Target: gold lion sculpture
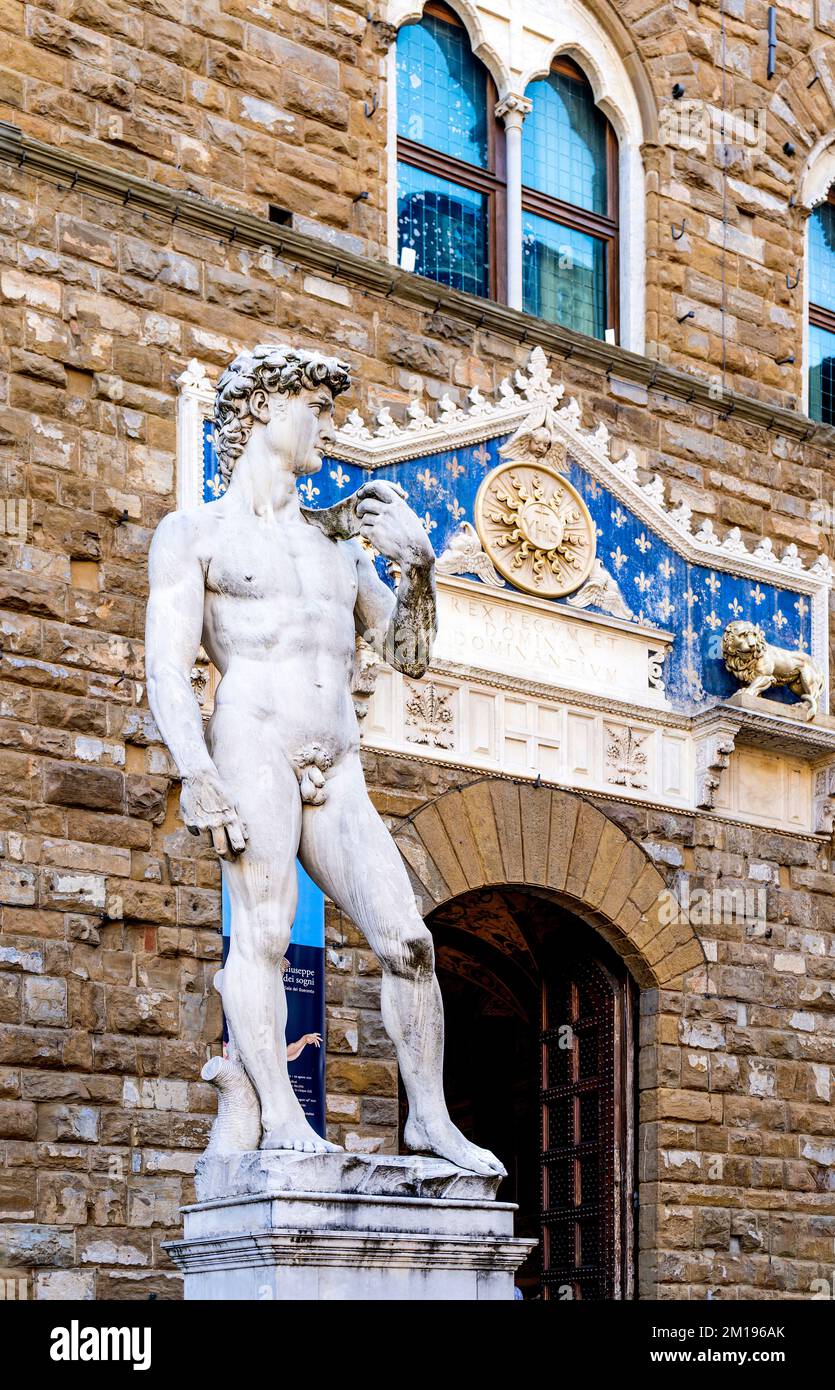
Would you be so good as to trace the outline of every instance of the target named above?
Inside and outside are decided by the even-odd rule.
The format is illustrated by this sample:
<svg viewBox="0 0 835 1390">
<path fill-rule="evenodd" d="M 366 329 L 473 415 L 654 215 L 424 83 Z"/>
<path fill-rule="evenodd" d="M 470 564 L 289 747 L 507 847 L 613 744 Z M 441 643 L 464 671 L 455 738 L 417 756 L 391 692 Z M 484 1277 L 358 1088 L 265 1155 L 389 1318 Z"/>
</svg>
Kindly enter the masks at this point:
<svg viewBox="0 0 835 1390">
<path fill-rule="evenodd" d="M 824 683 L 822 671 L 807 653 L 797 650 L 788 650 L 769 644 L 761 627 L 747 619 L 730 622 L 724 630 L 722 641 L 722 655 L 727 669 L 753 695 L 759 695 L 774 686 L 787 686 L 807 707 L 806 720 L 813 720 L 817 714 Z"/>
</svg>

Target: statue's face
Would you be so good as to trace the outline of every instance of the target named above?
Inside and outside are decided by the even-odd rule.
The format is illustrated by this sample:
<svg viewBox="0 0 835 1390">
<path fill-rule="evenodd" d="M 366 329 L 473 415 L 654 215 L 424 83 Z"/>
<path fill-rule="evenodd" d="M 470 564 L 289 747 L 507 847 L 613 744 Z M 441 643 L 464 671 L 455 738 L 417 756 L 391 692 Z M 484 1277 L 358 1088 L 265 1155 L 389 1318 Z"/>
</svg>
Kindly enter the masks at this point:
<svg viewBox="0 0 835 1390">
<path fill-rule="evenodd" d="M 316 473 L 321 468 L 324 454 L 335 436 L 333 421 L 334 402 L 330 391 L 326 385 L 313 390 L 305 388 L 295 395 L 259 392 L 254 394 L 251 404 L 252 414 L 264 424 L 268 446 L 286 468 L 297 475 Z"/>
</svg>

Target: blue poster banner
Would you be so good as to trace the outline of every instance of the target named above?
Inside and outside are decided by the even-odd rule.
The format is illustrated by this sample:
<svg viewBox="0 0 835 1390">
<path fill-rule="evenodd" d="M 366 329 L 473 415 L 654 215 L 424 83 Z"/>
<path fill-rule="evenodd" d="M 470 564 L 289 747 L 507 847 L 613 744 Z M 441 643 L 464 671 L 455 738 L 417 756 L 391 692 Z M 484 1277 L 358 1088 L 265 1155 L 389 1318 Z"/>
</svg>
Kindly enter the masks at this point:
<svg viewBox="0 0 835 1390">
<path fill-rule="evenodd" d="M 283 970 L 283 979 L 288 1009 L 286 1032 L 288 1068 L 292 1086 L 310 1124 L 321 1136 L 325 1136 L 325 970 L 324 896 L 297 861 L 298 904 Z M 224 884 L 222 901 L 223 961 L 228 957 L 231 933 L 231 908 Z M 224 1042 L 229 1041 L 224 1019 Z"/>
</svg>

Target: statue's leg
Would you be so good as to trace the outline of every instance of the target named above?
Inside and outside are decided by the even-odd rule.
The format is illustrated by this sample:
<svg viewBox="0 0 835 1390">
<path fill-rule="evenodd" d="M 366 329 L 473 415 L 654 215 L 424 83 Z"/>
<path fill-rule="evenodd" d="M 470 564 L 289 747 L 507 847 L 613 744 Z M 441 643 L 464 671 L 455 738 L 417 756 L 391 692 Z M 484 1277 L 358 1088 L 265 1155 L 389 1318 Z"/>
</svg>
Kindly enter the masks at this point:
<svg viewBox="0 0 835 1390">
<path fill-rule="evenodd" d="M 289 942 L 297 895 L 295 860 L 300 831 L 301 807 L 298 783 L 293 770 L 278 750 L 271 752 L 262 730 L 243 717 L 219 711 L 212 726 L 212 752 L 220 773 L 233 798 L 249 835 L 246 851 L 235 859 L 223 861 L 222 870 L 231 908 L 230 952 L 223 971 L 222 1000 L 240 1057 L 259 1097 L 263 1133 L 260 1147 L 323 1151 L 334 1148 L 313 1131 L 292 1089 L 287 1068 L 285 1033 L 287 1010 L 281 967 Z"/>
<path fill-rule="evenodd" d="M 442 1000 L 434 969 L 434 953 L 431 935 L 419 914 L 408 876 L 395 844 L 368 797 L 359 758 L 353 754 L 338 764 L 328 777 L 324 804 L 304 807 L 299 855 L 306 870 L 338 907 L 357 923 L 380 961 L 383 970 L 381 1004 L 384 1025 L 395 1046 L 409 1102 L 409 1119 L 404 1136 L 409 1149 L 437 1154 L 462 1167 L 485 1174 L 505 1173 L 497 1157 L 466 1140 L 450 1119 L 444 1098 L 442 1077 L 444 1033 Z"/>
</svg>

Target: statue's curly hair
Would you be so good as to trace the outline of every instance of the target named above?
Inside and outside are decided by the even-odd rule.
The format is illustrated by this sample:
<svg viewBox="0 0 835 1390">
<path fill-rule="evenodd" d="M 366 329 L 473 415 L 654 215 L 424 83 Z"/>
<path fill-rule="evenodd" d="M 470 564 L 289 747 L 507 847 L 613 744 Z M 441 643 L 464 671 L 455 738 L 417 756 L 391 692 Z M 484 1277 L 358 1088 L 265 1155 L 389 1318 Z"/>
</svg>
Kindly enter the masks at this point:
<svg viewBox="0 0 835 1390">
<path fill-rule="evenodd" d="M 269 393 L 296 394 L 302 390 L 327 385 L 334 397 L 350 388 L 350 365 L 334 357 L 329 357 L 317 352 L 270 344 L 262 344 L 239 354 L 219 378 L 215 402 L 215 435 L 219 469 L 223 482 L 228 484 L 234 464 L 246 446 L 253 424 L 250 405 L 252 393 L 259 389 Z"/>
</svg>

